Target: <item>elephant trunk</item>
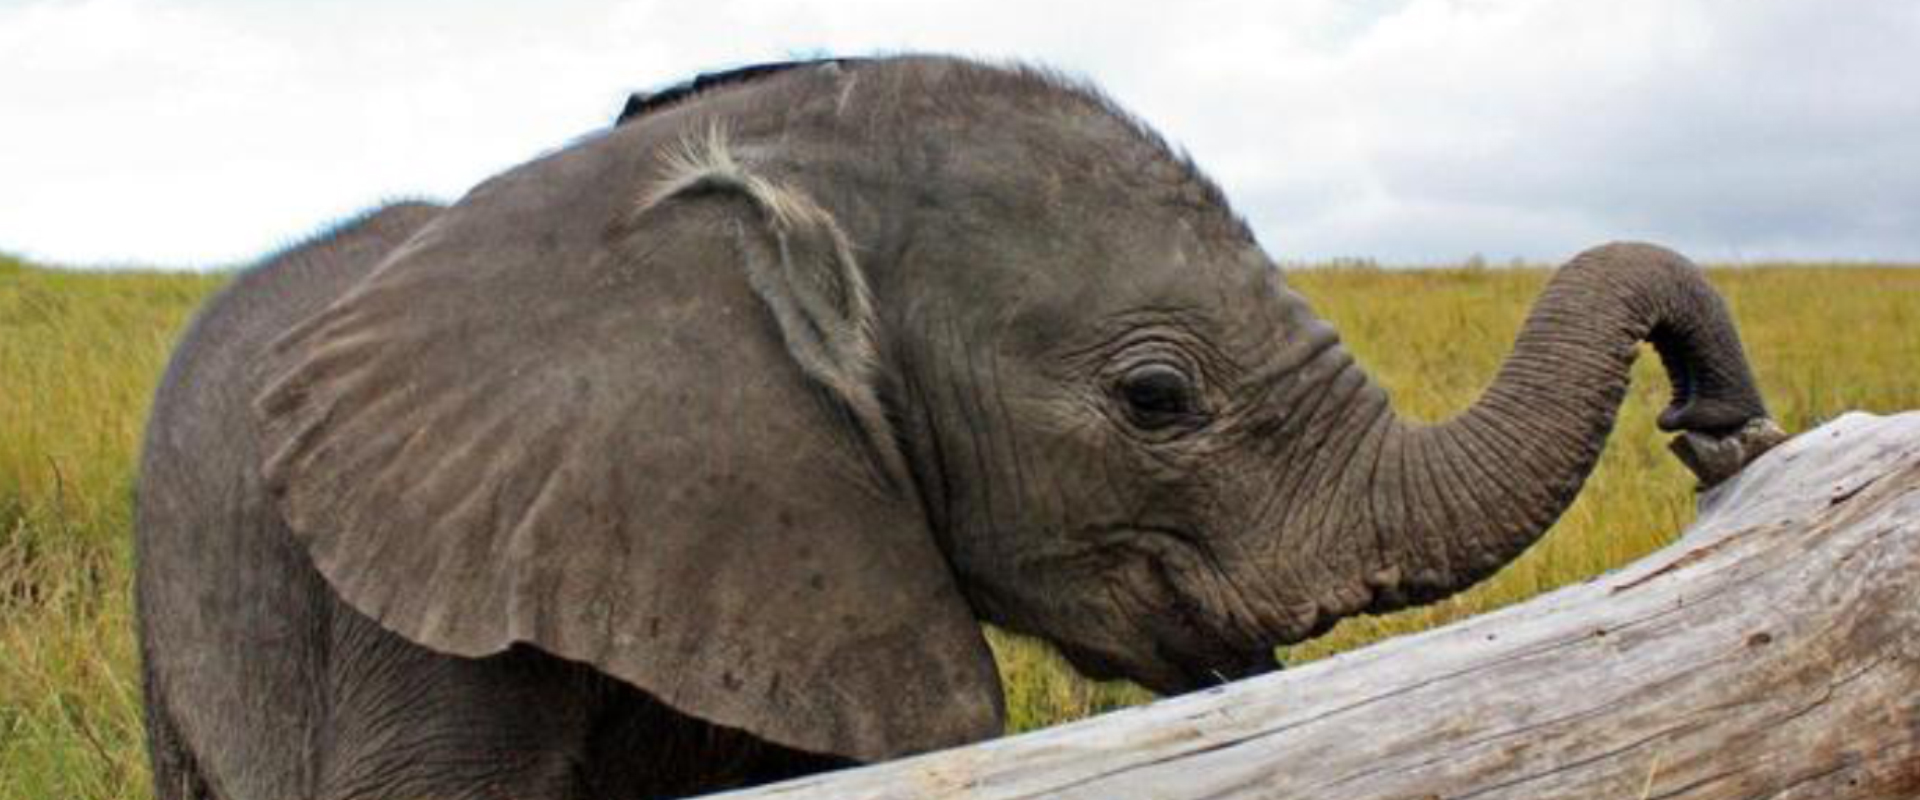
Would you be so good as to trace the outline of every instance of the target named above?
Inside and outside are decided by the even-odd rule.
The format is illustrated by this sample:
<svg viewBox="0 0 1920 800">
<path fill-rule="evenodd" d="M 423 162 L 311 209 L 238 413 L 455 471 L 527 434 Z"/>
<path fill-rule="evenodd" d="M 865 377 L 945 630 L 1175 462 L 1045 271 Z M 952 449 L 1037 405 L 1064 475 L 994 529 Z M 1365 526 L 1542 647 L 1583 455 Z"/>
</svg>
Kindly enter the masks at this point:
<svg viewBox="0 0 1920 800">
<path fill-rule="evenodd" d="M 1597 460 L 1623 398 L 1640 340 L 1654 344 L 1674 386 L 1672 402 L 1659 417 L 1660 428 L 1723 438 L 1767 416 L 1727 308 L 1696 266 L 1669 250 L 1645 244 L 1612 244 L 1584 252 L 1558 271 L 1534 307 L 1493 385 L 1462 415 L 1436 426 L 1413 425 L 1386 415 L 1373 438 L 1365 511 L 1379 549 L 1374 568 L 1363 577 L 1368 610 L 1381 611 L 1434 600 L 1468 587 L 1518 556 L 1553 524 L 1574 499 Z"/>
</svg>

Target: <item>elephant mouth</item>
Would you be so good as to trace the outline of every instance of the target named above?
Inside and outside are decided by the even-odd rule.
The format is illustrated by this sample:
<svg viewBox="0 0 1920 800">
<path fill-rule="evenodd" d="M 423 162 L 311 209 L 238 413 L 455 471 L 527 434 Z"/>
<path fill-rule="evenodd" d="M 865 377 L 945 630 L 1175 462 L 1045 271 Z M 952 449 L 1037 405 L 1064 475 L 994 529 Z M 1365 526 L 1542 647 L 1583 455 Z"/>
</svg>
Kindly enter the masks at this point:
<svg viewBox="0 0 1920 800">
<path fill-rule="evenodd" d="M 1155 560 L 1153 569 L 1164 593 L 1173 598 L 1169 613 L 1162 616 L 1155 632 L 1156 654 L 1182 677 L 1176 692 L 1193 691 L 1275 671 L 1282 668 L 1274 645 L 1242 630 L 1239 636 L 1231 635 L 1220 622 L 1218 613 L 1210 613 L 1202 606 L 1163 561 Z M 1216 579 L 1225 584 L 1226 575 L 1215 572 Z M 1209 558 L 1204 563 L 1218 563 Z"/>
<path fill-rule="evenodd" d="M 1147 662 L 1121 672 L 1145 687 L 1165 696 L 1209 688 L 1281 669 L 1275 646 L 1247 625 L 1231 625 L 1222 611 L 1224 593 L 1235 591 L 1227 573 L 1196 536 L 1165 527 L 1132 525 L 1135 563 L 1141 570 L 1129 587 L 1138 593 L 1135 618 L 1149 643 Z"/>
<path fill-rule="evenodd" d="M 1155 646 L 1151 663 L 1077 647 L 1062 642 L 1056 646 L 1078 672 L 1093 680 L 1129 679 L 1160 695 L 1169 696 L 1212 688 L 1227 683 L 1276 671 L 1283 668 L 1272 649 L 1223 655 L 1217 651 L 1206 655 L 1184 655 L 1163 646 Z"/>
<path fill-rule="evenodd" d="M 1279 670 L 1282 666 L 1272 645 L 1235 642 L 1220 634 L 1207 620 L 1199 609 L 1187 603 L 1177 603 L 1165 621 L 1178 629 L 1158 632 L 1156 654 L 1173 668 L 1180 678 L 1180 684 L 1173 688 L 1175 693 L 1199 690 Z"/>
<path fill-rule="evenodd" d="M 1163 656 L 1177 671 L 1182 678 L 1181 685 L 1173 687 L 1173 693 L 1180 693 L 1215 687 L 1223 684 L 1277 671 L 1283 668 L 1273 649 L 1229 654 L 1223 658 L 1218 656 L 1190 659 Z"/>
<path fill-rule="evenodd" d="M 1273 647 L 1233 648 L 1209 629 L 1183 611 L 1165 616 L 1145 634 L 1153 643 L 1142 652 L 1113 652 L 1061 640 L 1053 644 L 1077 672 L 1097 681 L 1128 679 L 1157 694 L 1185 694 L 1284 669 Z"/>
<path fill-rule="evenodd" d="M 1127 624 L 1110 637 L 1048 636 L 1058 651 L 1082 674 L 1095 680 L 1128 679 L 1164 696 L 1208 688 L 1281 669 L 1275 645 L 1246 624 L 1235 624 L 1213 608 L 1222 605 L 1220 594 L 1232 590 L 1218 562 L 1204 551 L 1197 537 L 1167 527 L 1130 524 L 1106 526 L 1096 529 L 1107 546 L 1093 551 L 1097 558 L 1092 571 L 1121 576 L 1108 589 Z M 1126 565 L 1116 570 L 1115 559 Z"/>
</svg>

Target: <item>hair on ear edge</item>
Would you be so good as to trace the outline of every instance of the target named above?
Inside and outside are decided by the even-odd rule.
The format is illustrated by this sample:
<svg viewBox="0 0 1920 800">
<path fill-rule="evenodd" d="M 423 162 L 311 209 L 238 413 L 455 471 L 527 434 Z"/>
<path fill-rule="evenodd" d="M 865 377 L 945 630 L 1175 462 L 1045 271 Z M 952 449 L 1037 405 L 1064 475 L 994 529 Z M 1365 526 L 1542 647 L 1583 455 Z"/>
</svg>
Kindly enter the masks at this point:
<svg viewBox="0 0 1920 800">
<path fill-rule="evenodd" d="M 642 214 L 668 199 L 681 193 L 728 189 L 747 194 L 781 232 L 792 232 L 809 225 L 829 226 L 843 245 L 845 240 L 832 216 L 803 194 L 783 187 L 745 169 L 735 157 L 726 126 L 713 120 L 700 131 L 687 133 L 673 146 L 661 152 L 662 177 L 642 196 L 635 209 L 635 214 Z"/>
<path fill-rule="evenodd" d="M 635 217 L 643 215 L 675 196 L 713 192 L 738 192 L 750 200 L 770 227 L 783 275 L 752 273 L 755 285 L 782 316 L 783 328 L 787 311 L 806 311 L 812 329 L 822 334 L 823 344 L 834 349 L 828 369 L 840 375 L 824 376 L 831 385 L 848 378 L 867 377 L 877 366 L 875 316 L 870 291 L 847 238 L 833 215 L 804 194 L 747 170 L 734 155 L 726 128 L 715 121 L 696 133 L 692 132 L 662 154 L 663 176 L 636 204 Z M 797 250 L 825 258 L 824 270 L 795 264 Z M 801 308 L 789 310 L 786 296 L 800 301 Z M 805 301 L 826 300 L 826 309 Z M 772 294 L 780 287 L 792 291 L 779 295 Z M 762 283 L 770 279 L 786 287 Z"/>
<path fill-rule="evenodd" d="M 876 316 L 870 291 L 848 239 L 833 215 L 803 193 L 749 171 L 736 156 L 726 127 L 714 120 L 701 129 L 690 131 L 661 154 L 661 177 L 638 199 L 632 216 L 637 219 L 675 197 L 712 193 L 737 193 L 749 199 L 766 224 L 778 265 L 747 264 L 748 280 L 771 309 L 792 354 L 806 372 L 844 402 L 858 422 L 886 483 L 898 483 L 908 477 L 875 386 L 879 363 Z"/>
</svg>

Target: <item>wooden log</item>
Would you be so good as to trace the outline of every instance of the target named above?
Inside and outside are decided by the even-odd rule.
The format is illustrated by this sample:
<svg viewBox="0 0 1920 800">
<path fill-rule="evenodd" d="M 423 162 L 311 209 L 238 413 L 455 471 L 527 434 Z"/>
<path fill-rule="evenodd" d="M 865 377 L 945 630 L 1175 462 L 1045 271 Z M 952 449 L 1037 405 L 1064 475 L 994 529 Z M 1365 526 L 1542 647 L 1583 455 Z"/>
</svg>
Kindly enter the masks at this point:
<svg viewBox="0 0 1920 800">
<path fill-rule="evenodd" d="M 1893 798 L 1920 794 L 1920 416 L 1920 412 L 1888 417 L 1851 414 L 1780 446 L 1701 498 L 1701 514 L 1682 540 L 1622 570 L 1497 612 L 1278 673 L 1016 737 L 736 793 L 730 797 L 829 798 L 959 797 L 989 798 Z"/>
</svg>

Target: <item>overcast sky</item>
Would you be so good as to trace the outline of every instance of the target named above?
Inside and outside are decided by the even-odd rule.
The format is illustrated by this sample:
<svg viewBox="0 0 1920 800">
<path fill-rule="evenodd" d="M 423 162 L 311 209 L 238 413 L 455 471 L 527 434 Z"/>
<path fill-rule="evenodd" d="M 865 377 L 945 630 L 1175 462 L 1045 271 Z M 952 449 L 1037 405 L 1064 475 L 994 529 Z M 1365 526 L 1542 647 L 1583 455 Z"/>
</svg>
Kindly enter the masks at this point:
<svg viewBox="0 0 1920 800">
<path fill-rule="evenodd" d="M 456 198 L 478 180 L 611 122 L 628 91 L 671 83 L 705 70 L 793 56 L 930 50 L 1038 62 L 1087 76 L 1186 149 L 1221 183 L 1274 257 L 1286 262 L 1360 256 L 1393 263 L 1558 258 L 1617 237 L 1659 240 L 1707 261 L 1920 259 L 1920 2 L 1828 2 L 1624 0 L 1327 0 L 1154 3 L 978 0 L 939 5 L 859 0 L 816 2 L 586 2 L 194 0 L 0 0 L 0 250 L 61 263 L 214 266 L 246 261 L 384 198 Z"/>
</svg>

